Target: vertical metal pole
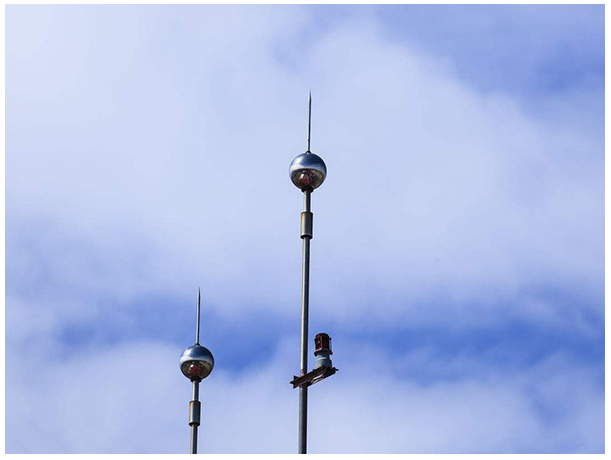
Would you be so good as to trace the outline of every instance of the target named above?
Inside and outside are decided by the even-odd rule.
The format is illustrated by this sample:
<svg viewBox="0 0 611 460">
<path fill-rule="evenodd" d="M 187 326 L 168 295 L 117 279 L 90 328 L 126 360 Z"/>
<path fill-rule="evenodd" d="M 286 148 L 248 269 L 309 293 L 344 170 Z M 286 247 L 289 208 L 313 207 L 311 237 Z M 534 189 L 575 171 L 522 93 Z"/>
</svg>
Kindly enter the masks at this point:
<svg viewBox="0 0 611 460">
<path fill-rule="evenodd" d="M 200 424 L 200 411 L 201 406 L 199 400 L 199 381 L 192 381 L 193 385 L 193 395 L 192 400 L 189 405 L 190 412 L 189 419 L 189 424 L 191 427 L 190 454 L 197 454 L 198 428 Z"/>
<path fill-rule="evenodd" d="M 197 454 L 198 428 L 200 421 L 200 417 L 201 405 L 199 401 L 199 381 L 194 380 L 192 381 L 193 387 L 192 400 L 189 405 L 190 413 L 189 423 L 191 427 L 191 439 L 190 454 Z M 199 345 L 200 327 L 200 305 L 201 297 L 200 288 L 198 288 L 197 303 L 196 328 L 196 345 Z"/>
<path fill-rule="evenodd" d="M 302 266 L 302 316 L 301 339 L 301 375 L 305 375 L 308 371 L 308 326 L 309 304 L 309 279 L 310 257 L 310 240 L 312 237 L 312 214 L 310 211 L 310 205 L 311 191 L 304 191 L 304 211 L 301 216 L 301 237 L 303 241 Z M 299 435 L 298 454 L 307 454 L 307 384 L 299 387 Z"/>
</svg>

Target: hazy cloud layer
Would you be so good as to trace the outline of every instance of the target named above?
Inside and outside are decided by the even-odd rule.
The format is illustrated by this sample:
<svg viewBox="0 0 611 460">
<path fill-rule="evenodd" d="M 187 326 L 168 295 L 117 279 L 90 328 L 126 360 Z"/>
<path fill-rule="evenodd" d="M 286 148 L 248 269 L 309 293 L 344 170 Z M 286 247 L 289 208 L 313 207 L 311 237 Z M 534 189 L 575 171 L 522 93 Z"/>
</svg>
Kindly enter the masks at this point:
<svg viewBox="0 0 611 460">
<path fill-rule="evenodd" d="M 599 452 L 604 451 L 604 395 L 592 371 L 559 355 L 515 373 L 498 368 L 481 369 L 469 377 L 422 386 L 409 378 L 397 379 L 388 371 L 403 364 L 375 349 L 362 349 L 362 355 L 342 356 L 342 369 L 335 377 L 310 389 L 310 453 L 384 453 Z M 190 384 L 177 371 L 175 348 L 163 344 L 138 342 L 104 350 L 94 347 L 68 361 L 52 366 L 44 377 L 44 390 L 29 377 L 19 381 L 20 389 L 7 398 L 7 413 L 16 415 L 7 422 L 7 452 L 55 453 L 72 452 L 109 453 L 165 453 L 185 451 L 188 444 L 188 426 L 184 423 Z M 221 369 L 202 386 L 203 411 L 202 448 L 204 453 L 285 453 L 293 451 L 297 429 L 295 413 L 297 405 L 296 394 L 287 381 L 297 349 L 285 344 L 271 362 L 261 359 L 259 369 L 237 377 Z M 31 432 L 36 432 L 38 443 L 31 443 Z M 437 366 L 452 364 L 438 361 Z"/>
</svg>

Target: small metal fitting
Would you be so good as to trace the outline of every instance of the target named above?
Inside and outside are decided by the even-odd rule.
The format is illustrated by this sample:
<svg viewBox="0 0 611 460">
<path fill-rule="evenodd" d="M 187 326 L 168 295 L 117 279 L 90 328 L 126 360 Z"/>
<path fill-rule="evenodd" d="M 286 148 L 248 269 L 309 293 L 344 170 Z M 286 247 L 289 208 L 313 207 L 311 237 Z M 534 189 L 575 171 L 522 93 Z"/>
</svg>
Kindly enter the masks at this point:
<svg viewBox="0 0 611 460">
<path fill-rule="evenodd" d="M 309 239 L 313 238 L 313 213 L 308 211 L 301 212 L 301 239 L 308 237 Z"/>
<path fill-rule="evenodd" d="M 199 426 L 200 424 L 200 419 L 201 405 L 200 401 L 191 400 L 189 404 L 189 425 L 194 425 Z"/>
</svg>

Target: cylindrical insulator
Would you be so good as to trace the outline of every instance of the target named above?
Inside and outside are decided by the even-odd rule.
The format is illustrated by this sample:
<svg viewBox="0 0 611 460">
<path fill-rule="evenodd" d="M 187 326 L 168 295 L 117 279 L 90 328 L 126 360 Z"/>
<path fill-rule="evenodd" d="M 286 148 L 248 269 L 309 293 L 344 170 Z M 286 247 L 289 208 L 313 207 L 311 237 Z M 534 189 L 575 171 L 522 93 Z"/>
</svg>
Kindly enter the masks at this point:
<svg viewBox="0 0 611 460">
<path fill-rule="evenodd" d="M 189 406 L 189 425 L 194 425 L 199 426 L 200 424 L 200 419 L 201 405 L 200 401 L 190 401 Z"/>
<path fill-rule="evenodd" d="M 313 213 L 305 211 L 301 213 L 301 238 L 313 238 Z"/>
<path fill-rule="evenodd" d="M 315 351 L 316 360 L 315 369 L 322 367 L 332 368 L 332 361 L 330 357 L 331 352 L 328 350 L 318 350 L 320 351 Z"/>
</svg>

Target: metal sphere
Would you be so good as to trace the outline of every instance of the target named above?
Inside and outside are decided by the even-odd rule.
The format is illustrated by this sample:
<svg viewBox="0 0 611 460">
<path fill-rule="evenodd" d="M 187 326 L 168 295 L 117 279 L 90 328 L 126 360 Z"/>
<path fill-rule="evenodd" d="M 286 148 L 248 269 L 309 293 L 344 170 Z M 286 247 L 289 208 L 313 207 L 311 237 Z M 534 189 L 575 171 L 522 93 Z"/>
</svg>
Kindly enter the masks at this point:
<svg viewBox="0 0 611 460">
<path fill-rule="evenodd" d="M 325 180 L 327 172 L 325 163 L 318 155 L 306 152 L 297 156 L 292 162 L 289 169 L 289 174 L 294 185 L 303 191 L 312 191 L 320 186 Z"/>
<path fill-rule="evenodd" d="M 206 348 L 197 344 L 186 349 L 182 354 L 180 358 L 180 369 L 185 376 L 191 380 L 200 381 L 207 377 L 212 372 L 214 365 L 214 359 L 212 353 Z"/>
</svg>

